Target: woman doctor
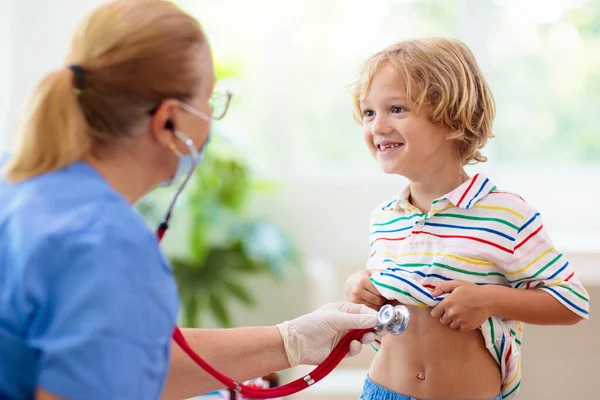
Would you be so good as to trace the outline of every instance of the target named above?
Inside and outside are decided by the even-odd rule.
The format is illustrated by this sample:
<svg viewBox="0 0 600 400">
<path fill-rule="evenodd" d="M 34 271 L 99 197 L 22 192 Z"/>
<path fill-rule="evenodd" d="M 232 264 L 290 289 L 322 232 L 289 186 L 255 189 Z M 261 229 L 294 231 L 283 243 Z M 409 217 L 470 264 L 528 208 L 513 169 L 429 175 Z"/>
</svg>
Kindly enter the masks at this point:
<svg viewBox="0 0 600 400">
<path fill-rule="evenodd" d="M 200 158 L 208 139 L 211 120 L 224 117 L 229 95 L 211 99 L 215 82 L 210 46 L 198 22 L 166 0 L 117 0 L 100 6 L 78 27 L 65 67 L 48 74 L 36 89 L 24 117 L 20 146 L 5 163 L 0 184 L 0 399 L 153 399 L 162 398 L 183 399 L 223 386 L 198 368 L 178 347 L 172 346 L 171 337 L 178 311 L 178 296 L 172 272 L 160 250 L 154 233 L 150 231 L 131 206 L 158 184 L 167 184 L 189 171 Z M 378 322 L 375 311 L 355 304 L 337 303 L 279 325 L 221 330 L 188 329 L 183 332 L 190 345 L 215 367 L 239 381 L 300 364 L 319 364 L 349 329 L 370 328 Z M 350 355 L 358 354 L 361 344 L 353 342 Z M 363 344 L 373 340 L 373 334 L 363 336 Z"/>
</svg>

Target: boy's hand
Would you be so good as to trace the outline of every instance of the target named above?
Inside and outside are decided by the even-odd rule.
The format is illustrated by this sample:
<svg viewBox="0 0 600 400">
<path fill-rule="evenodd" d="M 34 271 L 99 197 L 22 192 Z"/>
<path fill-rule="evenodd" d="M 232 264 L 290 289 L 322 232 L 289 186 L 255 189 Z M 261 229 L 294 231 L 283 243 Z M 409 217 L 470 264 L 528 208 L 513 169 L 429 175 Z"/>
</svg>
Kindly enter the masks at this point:
<svg viewBox="0 0 600 400">
<path fill-rule="evenodd" d="M 489 309 L 486 302 L 485 287 L 468 282 L 456 280 L 441 282 L 431 294 L 435 297 L 439 296 L 445 293 L 450 293 L 439 303 L 434 307 L 431 313 L 432 317 L 439 319 L 442 324 L 447 325 L 452 329 L 457 329 L 461 331 L 470 331 L 479 327 L 490 315 Z"/>
<path fill-rule="evenodd" d="M 386 298 L 381 296 L 369 278 L 370 278 L 372 272 L 368 270 L 362 270 L 353 274 L 347 279 L 345 287 L 345 292 L 347 300 L 354 303 L 363 304 L 377 311 L 386 302 Z"/>
</svg>

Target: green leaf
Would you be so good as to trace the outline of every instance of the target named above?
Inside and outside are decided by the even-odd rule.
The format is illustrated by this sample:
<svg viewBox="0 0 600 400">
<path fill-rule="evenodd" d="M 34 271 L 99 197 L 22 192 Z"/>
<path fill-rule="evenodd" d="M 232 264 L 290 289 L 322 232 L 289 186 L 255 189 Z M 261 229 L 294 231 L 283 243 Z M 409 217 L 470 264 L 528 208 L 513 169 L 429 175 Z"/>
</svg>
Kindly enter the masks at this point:
<svg viewBox="0 0 600 400">
<path fill-rule="evenodd" d="M 198 306 L 198 298 L 194 295 L 189 295 L 185 300 L 183 306 L 183 325 L 186 327 L 197 327 L 199 309 Z"/>
<path fill-rule="evenodd" d="M 256 302 L 254 298 L 251 295 L 249 291 L 246 287 L 239 283 L 231 281 L 225 281 L 224 285 L 229 293 L 242 303 L 248 306 L 254 306 Z"/>
<path fill-rule="evenodd" d="M 255 179 L 250 182 L 251 187 L 250 187 L 252 190 L 264 192 L 269 193 L 273 193 L 278 189 L 278 185 L 276 182 L 269 180 L 265 180 Z"/>
<path fill-rule="evenodd" d="M 231 318 L 230 314 L 225 305 L 224 299 L 220 297 L 220 294 L 215 293 L 211 293 L 209 300 L 209 306 L 215 318 L 222 326 L 227 327 L 231 327 L 232 325 Z"/>
<path fill-rule="evenodd" d="M 182 300 L 183 315 L 186 325 L 197 326 L 200 319 L 210 313 L 221 326 L 231 326 L 231 318 L 228 301 L 232 299 L 246 306 L 255 306 L 255 301 L 250 290 L 243 284 L 247 276 L 262 274 L 279 277 L 292 261 L 293 247 L 284 233 L 268 222 L 257 219 L 246 207 L 246 201 L 254 191 L 274 188 L 267 181 L 261 182 L 253 179 L 244 154 L 237 149 L 224 137 L 217 132 L 207 148 L 202 166 L 196 171 L 179 204 L 174 217 L 177 233 L 187 242 L 189 250 L 184 256 L 173 256 L 171 261 Z M 161 218 L 174 192 L 161 190 L 153 193 L 153 200 L 148 204 L 142 203 L 139 208 L 146 214 Z"/>
</svg>

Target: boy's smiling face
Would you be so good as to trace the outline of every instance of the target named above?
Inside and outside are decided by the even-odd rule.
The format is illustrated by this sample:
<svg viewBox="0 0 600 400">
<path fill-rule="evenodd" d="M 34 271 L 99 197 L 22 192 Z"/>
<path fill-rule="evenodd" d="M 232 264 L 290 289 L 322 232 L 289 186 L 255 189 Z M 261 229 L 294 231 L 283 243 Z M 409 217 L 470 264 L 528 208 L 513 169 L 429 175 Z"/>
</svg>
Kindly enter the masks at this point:
<svg viewBox="0 0 600 400">
<path fill-rule="evenodd" d="M 413 102 L 408 99 L 403 76 L 390 64 L 381 67 L 373 78 L 370 89 L 360 101 L 364 139 L 371 153 L 378 161 L 384 173 L 401 175 L 412 181 L 420 180 L 444 167 L 455 167 L 462 164 L 457 155 L 457 141 L 445 139 L 450 134 L 449 130 L 433 124 L 428 117 L 430 108 L 424 104 L 419 112 Z"/>
</svg>

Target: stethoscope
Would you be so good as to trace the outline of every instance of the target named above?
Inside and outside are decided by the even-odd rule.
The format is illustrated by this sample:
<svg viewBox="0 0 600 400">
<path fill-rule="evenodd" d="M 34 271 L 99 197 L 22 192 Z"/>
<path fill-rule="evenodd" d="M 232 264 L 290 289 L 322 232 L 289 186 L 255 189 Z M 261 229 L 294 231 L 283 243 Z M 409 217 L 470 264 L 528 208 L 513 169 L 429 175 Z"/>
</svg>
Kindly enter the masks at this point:
<svg viewBox="0 0 600 400">
<path fill-rule="evenodd" d="M 407 308 L 402 305 L 394 306 L 387 304 L 382 306 L 378 314 L 378 323 L 373 329 L 350 330 L 332 351 L 325 361 L 315 368 L 310 374 L 284 385 L 266 389 L 249 387 L 233 380 L 213 368 L 194 351 L 184 337 L 179 327 L 175 326 L 172 336 L 173 339 L 187 355 L 203 369 L 229 389 L 246 397 L 257 399 L 268 399 L 292 395 L 313 385 L 321 380 L 331 372 L 339 364 L 349 351 L 350 343 L 355 340 L 360 340 L 364 334 L 371 332 L 380 332 L 386 329 L 390 334 L 399 335 L 406 330 L 410 321 L 410 314 Z M 195 170 L 197 157 L 193 157 L 194 161 L 193 166 L 179 187 L 168 208 L 163 221 L 156 230 L 157 239 L 160 243 L 168 228 L 176 201 L 189 181 Z M 194 156 L 197 151 L 192 141 L 188 138 L 185 143 Z"/>
</svg>

